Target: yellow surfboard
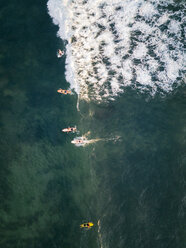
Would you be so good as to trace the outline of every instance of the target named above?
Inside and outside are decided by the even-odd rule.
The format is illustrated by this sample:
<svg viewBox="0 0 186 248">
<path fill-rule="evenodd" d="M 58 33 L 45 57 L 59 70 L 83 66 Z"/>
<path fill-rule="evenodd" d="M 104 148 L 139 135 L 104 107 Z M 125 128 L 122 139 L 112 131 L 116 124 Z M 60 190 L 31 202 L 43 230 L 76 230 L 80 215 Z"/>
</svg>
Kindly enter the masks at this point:
<svg viewBox="0 0 186 248">
<path fill-rule="evenodd" d="M 91 222 L 87 222 L 89 223 L 84 223 L 79 226 L 82 228 L 91 228 L 94 224 Z"/>
</svg>

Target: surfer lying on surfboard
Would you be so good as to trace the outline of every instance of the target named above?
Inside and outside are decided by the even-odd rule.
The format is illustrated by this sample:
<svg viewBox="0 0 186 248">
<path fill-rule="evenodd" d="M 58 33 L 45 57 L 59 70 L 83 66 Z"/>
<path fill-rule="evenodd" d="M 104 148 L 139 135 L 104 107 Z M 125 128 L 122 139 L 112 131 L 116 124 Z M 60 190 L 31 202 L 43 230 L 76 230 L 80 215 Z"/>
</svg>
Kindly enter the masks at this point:
<svg viewBox="0 0 186 248">
<path fill-rule="evenodd" d="M 62 132 L 70 133 L 69 132 L 75 133 L 77 130 L 77 128 L 76 127 L 67 127 L 69 128 L 62 129 Z"/>
<path fill-rule="evenodd" d="M 71 141 L 71 143 L 77 146 L 83 146 L 87 144 L 87 139 L 84 137 L 76 137 L 75 139 Z"/>
<path fill-rule="evenodd" d="M 84 223 L 79 226 L 82 228 L 86 228 L 90 229 L 94 224 L 91 222 L 87 222 L 89 223 Z"/>
<path fill-rule="evenodd" d="M 66 94 L 71 94 L 71 91 L 69 90 L 64 90 L 60 88 L 60 89 L 57 90 L 58 93 L 68 95 Z"/>
</svg>

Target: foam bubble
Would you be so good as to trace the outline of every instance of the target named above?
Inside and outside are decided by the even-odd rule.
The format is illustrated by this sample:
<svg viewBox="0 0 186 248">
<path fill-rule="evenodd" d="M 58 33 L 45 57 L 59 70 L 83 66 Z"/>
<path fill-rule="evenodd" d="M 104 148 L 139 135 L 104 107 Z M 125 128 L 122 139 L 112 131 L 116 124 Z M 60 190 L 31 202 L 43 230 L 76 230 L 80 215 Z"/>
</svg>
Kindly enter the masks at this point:
<svg viewBox="0 0 186 248">
<path fill-rule="evenodd" d="M 139 14 L 147 19 L 149 19 L 154 15 L 158 13 L 158 12 L 153 5 L 154 4 L 148 3 L 146 3 L 144 2 L 139 9 Z"/>
<path fill-rule="evenodd" d="M 145 44 L 143 43 L 138 43 L 137 47 L 135 48 L 133 52 L 134 56 L 134 58 L 141 59 L 147 55 L 147 52 L 148 50 Z"/>
</svg>

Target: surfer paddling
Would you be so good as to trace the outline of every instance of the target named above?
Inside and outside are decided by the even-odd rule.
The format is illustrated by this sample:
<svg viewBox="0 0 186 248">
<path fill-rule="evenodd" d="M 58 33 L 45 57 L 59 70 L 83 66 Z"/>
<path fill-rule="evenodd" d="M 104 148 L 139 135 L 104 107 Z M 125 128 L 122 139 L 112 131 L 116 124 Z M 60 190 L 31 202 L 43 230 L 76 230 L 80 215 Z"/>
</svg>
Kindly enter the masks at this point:
<svg viewBox="0 0 186 248">
<path fill-rule="evenodd" d="M 71 91 L 69 90 L 64 90 L 60 88 L 60 89 L 57 90 L 58 93 L 66 95 L 69 94 L 71 94 Z"/>
<path fill-rule="evenodd" d="M 75 127 L 69 127 L 61 130 L 63 131 L 61 132 L 71 133 L 75 133 L 77 130 L 77 128 Z"/>
<path fill-rule="evenodd" d="M 75 139 L 71 141 L 71 143 L 77 146 L 85 146 L 83 145 L 87 144 L 87 139 L 84 137 L 79 137 L 75 138 Z"/>
<path fill-rule="evenodd" d="M 95 225 L 91 222 L 87 222 L 89 223 L 84 223 L 80 225 L 80 229 L 81 228 L 89 229 L 93 227 Z"/>
<path fill-rule="evenodd" d="M 60 58 L 64 55 L 64 51 L 63 51 L 60 49 L 58 49 L 57 53 L 57 57 Z"/>
</svg>

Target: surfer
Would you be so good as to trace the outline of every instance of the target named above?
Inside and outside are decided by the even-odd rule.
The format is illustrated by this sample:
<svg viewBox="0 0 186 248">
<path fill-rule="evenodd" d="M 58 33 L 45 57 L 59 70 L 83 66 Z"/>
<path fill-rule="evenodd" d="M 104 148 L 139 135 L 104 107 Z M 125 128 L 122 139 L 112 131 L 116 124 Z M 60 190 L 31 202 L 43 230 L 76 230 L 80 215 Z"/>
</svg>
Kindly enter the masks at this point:
<svg viewBox="0 0 186 248">
<path fill-rule="evenodd" d="M 86 228 L 90 229 L 94 224 L 91 222 L 87 222 L 89 223 L 84 223 L 79 226 L 82 228 Z"/>
<path fill-rule="evenodd" d="M 75 138 L 75 139 L 71 141 L 71 143 L 77 145 L 77 146 L 80 145 L 78 146 L 84 145 L 88 142 L 87 141 L 84 137 L 79 137 Z"/>
<path fill-rule="evenodd" d="M 68 95 L 66 94 L 71 94 L 71 91 L 69 90 L 64 90 L 60 88 L 60 89 L 57 90 L 58 93 Z"/>
<path fill-rule="evenodd" d="M 57 57 L 60 58 L 64 55 L 64 51 L 63 51 L 59 49 L 58 49 L 57 53 Z"/>
<path fill-rule="evenodd" d="M 62 132 L 70 133 L 69 132 L 75 133 L 77 130 L 77 128 L 76 127 L 67 127 L 69 128 L 62 129 Z"/>
</svg>

